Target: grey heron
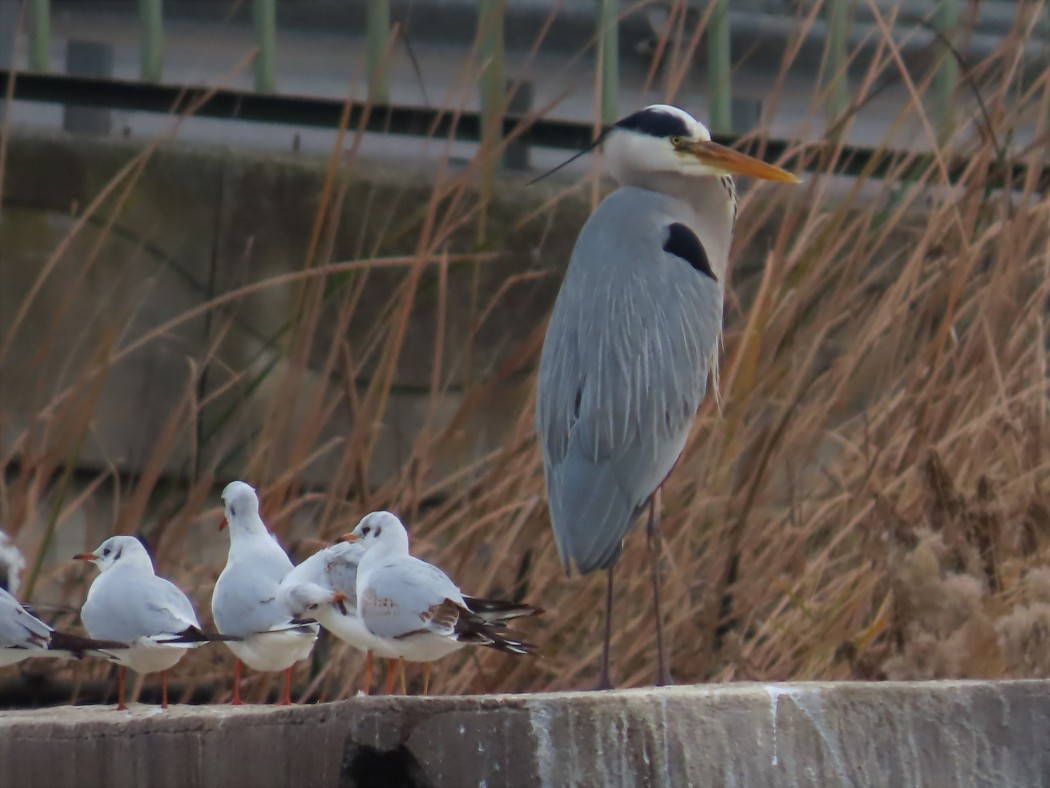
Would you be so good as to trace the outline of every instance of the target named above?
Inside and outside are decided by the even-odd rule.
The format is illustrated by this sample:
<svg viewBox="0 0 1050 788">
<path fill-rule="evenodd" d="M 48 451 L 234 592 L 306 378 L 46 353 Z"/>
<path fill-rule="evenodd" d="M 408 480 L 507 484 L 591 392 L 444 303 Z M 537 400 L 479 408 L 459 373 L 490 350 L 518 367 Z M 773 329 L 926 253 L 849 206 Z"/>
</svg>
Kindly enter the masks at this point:
<svg viewBox="0 0 1050 788">
<path fill-rule="evenodd" d="M 599 687 L 608 687 L 614 566 L 630 527 L 648 505 L 647 534 L 652 568 L 658 663 L 657 684 L 671 683 L 660 609 L 660 552 L 659 489 L 681 455 L 711 374 L 717 384 L 717 355 L 722 326 L 723 287 L 737 205 L 733 174 L 791 183 L 799 180 L 784 170 L 715 143 L 704 126 L 680 108 L 654 104 L 617 121 L 604 139 L 604 166 L 620 186 L 602 201 L 580 232 L 548 326 L 540 362 L 536 421 L 543 454 L 551 522 L 565 573 L 607 570 L 605 634 Z"/>
</svg>

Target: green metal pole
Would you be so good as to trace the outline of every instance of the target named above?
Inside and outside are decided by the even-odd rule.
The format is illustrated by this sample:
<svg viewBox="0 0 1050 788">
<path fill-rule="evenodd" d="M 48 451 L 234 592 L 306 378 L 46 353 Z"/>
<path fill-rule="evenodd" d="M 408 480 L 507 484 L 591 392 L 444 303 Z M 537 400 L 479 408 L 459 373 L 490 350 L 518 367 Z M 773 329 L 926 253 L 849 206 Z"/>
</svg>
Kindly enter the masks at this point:
<svg viewBox="0 0 1050 788">
<path fill-rule="evenodd" d="M 29 66 L 33 71 L 49 71 L 50 19 L 50 0 L 31 0 L 29 8 L 30 12 Z"/>
<path fill-rule="evenodd" d="M 479 52 L 484 65 L 481 75 L 481 108 L 484 128 L 483 143 L 496 145 L 501 137 L 501 121 L 504 110 L 505 90 L 504 61 L 504 18 L 506 4 L 505 0 L 479 0 Z"/>
<path fill-rule="evenodd" d="M 273 91 L 275 87 L 274 62 L 276 43 L 276 0 L 253 0 L 253 12 L 258 50 L 254 65 L 255 69 L 255 85 L 257 91 Z"/>
<path fill-rule="evenodd" d="M 366 15 L 366 58 L 369 83 L 369 95 L 373 101 L 384 104 L 389 102 L 389 85 L 385 58 L 390 35 L 390 0 L 369 0 Z"/>
<path fill-rule="evenodd" d="M 826 114 L 829 125 L 840 119 L 849 104 L 846 48 L 848 32 L 849 0 L 827 0 L 828 48 L 824 79 L 828 89 Z"/>
<path fill-rule="evenodd" d="M 958 63 L 953 54 L 945 48 L 935 77 L 935 89 L 937 101 L 937 112 L 936 116 L 940 141 L 946 141 L 951 135 L 954 128 L 954 110 L 956 89 L 959 75 Z M 959 0 L 940 0 L 935 12 L 934 23 L 937 29 L 950 41 L 954 41 L 960 18 Z"/>
<path fill-rule="evenodd" d="M 707 32 L 708 42 L 709 120 L 711 131 L 717 134 L 729 134 L 732 130 L 731 107 L 731 75 L 730 44 L 728 10 L 729 4 L 728 0 L 714 0 L 714 8 L 711 15 Z"/>
<path fill-rule="evenodd" d="M 607 125 L 614 123 L 619 117 L 618 101 L 619 97 L 619 51 L 618 44 L 619 0 L 599 0 L 599 40 L 600 56 L 599 64 L 601 79 L 601 114 L 602 122 Z"/>
<path fill-rule="evenodd" d="M 139 0 L 140 21 L 142 28 L 140 51 L 140 77 L 146 81 L 159 81 L 162 75 L 163 63 L 163 0 Z"/>
</svg>

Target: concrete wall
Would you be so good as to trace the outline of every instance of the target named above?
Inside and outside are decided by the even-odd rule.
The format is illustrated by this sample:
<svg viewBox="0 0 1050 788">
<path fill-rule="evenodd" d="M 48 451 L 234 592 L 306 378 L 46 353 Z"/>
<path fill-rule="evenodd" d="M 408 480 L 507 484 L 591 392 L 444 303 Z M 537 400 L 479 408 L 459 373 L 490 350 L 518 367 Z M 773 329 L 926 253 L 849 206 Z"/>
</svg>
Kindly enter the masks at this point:
<svg viewBox="0 0 1050 788">
<path fill-rule="evenodd" d="M 324 184 L 327 161 L 310 156 L 244 155 L 225 148 L 188 147 L 171 144 L 156 149 L 125 196 L 119 187 L 56 262 L 15 339 L 4 368 L 23 372 L 0 379 L 1 439 L 8 443 L 40 418 L 41 409 L 107 349 L 121 347 L 217 295 L 303 267 Z M 250 441 L 269 404 L 270 386 L 281 374 L 254 376 L 272 363 L 280 367 L 295 286 L 273 287 L 180 324 L 112 368 L 99 398 L 92 430 L 79 456 L 80 465 L 138 471 L 151 455 L 157 437 L 185 395 L 194 373 L 202 373 L 201 402 L 221 391 L 201 408 L 202 431 L 223 423 L 227 434 L 200 445 L 200 466 L 206 468 L 238 444 Z M 0 336 L 5 334 L 41 271 L 70 233 L 84 209 L 142 148 L 141 142 L 14 135 L 9 142 L 0 224 Z M 545 210 L 519 227 L 521 219 L 553 194 L 547 184 L 525 190 L 521 180 L 502 183 L 491 206 L 487 250 L 500 251 L 499 259 L 480 267 L 477 304 L 484 306 L 513 275 L 540 270 L 550 274 L 506 289 L 472 343 L 473 380 L 484 379 L 535 330 L 549 310 L 575 237 L 589 210 L 585 201 L 576 199 Z M 410 169 L 357 165 L 341 168 L 339 182 L 348 188 L 336 218 L 328 260 L 337 261 L 414 253 L 435 177 L 417 165 Z M 382 416 L 383 439 L 371 470 L 376 480 L 385 478 L 401 463 L 425 415 L 438 311 L 436 268 L 430 267 L 420 282 L 397 369 L 391 405 Z M 449 395 L 440 405 L 447 419 L 458 406 L 468 371 L 464 362 L 470 333 L 474 264 L 453 264 L 449 271 L 445 369 L 454 373 Z M 408 271 L 404 269 L 371 272 L 345 336 L 355 354 L 391 304 Z M 488 413 L 480 407 L 459 461 L 499 444 L 504 416 L 515 408 L 503 407 Z M 320 322 L 305 386 L 321 382 L 320 370 L 336 336 L 333 305 Z M 195 438 L 192 429 L 182 432 L 163 466 L 167 473 L 184 473 Z M 475 226 L 469 221 L 447 243 L 449 253 L 476 251 Z M 306 480 L 323 484 L 332 469 L 322 461 L 306 471 Z M 331 434 L 349 431 L 342 410 L 334 417 Z M 361 390 L 371 382 L 372 365 L 357 378 Z M 511 384 L 504 405 L 525 395 Z M 227 424 L 229 407 L 238 406 L 241 419 Z M 346 276 L 329 279 L 329 292 L 336 291 Z M 462 204 L 469 209 L 478 199 L 469 193 Z"/>
<path fill-rule="evenodd" d="M 0 716 L 0 786 L 216 786 L 481 786 L 782 786 L 989 787 L 1050 785 L 1050 681 L 994 683 L 974 682 L 719 685 L 611 692 L 436 698 L 379 697 L 302 707 L 178 707 L 166 712 L 140 705 L 120 714 L 109 708 L 62 707 Z"/>
</svg>

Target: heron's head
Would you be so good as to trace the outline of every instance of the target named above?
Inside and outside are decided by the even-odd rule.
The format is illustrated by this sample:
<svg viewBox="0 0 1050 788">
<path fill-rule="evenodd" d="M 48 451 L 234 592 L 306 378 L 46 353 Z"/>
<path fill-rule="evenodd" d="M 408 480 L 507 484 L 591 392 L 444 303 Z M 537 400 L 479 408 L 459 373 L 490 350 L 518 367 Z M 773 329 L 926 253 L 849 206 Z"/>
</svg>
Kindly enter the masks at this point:
<svg viewBox="0 0 1050 788">
<path fill-rule="evenodd" d="M 798 178 L 782 169 L 713 142 L 707 128 L 685 111 L 669 105 L 656 104 L 649 106 L 618 121 L 609 132 L 604 147 L 608 171 L 621 185 L 643 185 L 654 175 L 680 175 L 690 177 L 714 177 L 728 175 L 743 175 L 789 183 L 798 182 Z"/>
<path fill-rule="evenodd" d="M 76 554 L 73 558 L 92 562 L 103 572 L 118 566 L 136 567 L 153 573 L 153 564 L 148 552 L 142 543 L 136 538 L 132 536 L 114 536 L 107 539 L 93 552 Z"/>
</svg>

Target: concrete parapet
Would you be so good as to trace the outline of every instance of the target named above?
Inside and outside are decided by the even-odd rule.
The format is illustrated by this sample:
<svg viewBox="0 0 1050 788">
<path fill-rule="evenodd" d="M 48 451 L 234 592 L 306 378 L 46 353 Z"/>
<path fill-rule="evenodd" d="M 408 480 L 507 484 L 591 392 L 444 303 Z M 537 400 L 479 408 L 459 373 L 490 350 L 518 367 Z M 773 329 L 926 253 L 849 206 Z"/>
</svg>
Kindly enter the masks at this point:
<svg viewBox="0 0 1050 788">
<path fill-rule="evenodd" d="M 6 713 L 0 718 L 0 786 L 365 786 L 369 785 L 604 786 L 1041 786 L 1050 785 L 1050 681 L 982 682 L 735 684 L 605 692 L 427 698 L 377 697 L 298 707 L 181 706 L 165 712 L 143 705 L 118 713 L 107 707 L 69 707 Z"/>
</svg>

